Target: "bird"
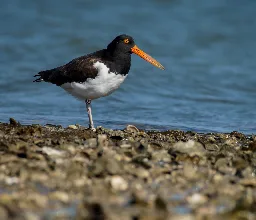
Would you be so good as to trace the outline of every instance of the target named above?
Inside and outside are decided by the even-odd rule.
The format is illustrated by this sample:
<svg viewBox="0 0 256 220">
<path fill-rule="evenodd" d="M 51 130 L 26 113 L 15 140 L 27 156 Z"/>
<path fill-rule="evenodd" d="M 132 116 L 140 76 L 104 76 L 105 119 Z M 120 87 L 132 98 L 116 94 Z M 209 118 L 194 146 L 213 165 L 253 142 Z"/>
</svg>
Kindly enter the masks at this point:
<svg viewBox="0 0 256 220">
<path fill-rule="evenodd" d="M 92 100 L 107 96 L 116 90 L 123 83 L 127 76 L 131 66 L 131 54 L 135 54 L 164 71 L 164 67 L 156 60 L 139 48 L 132 37 L 126 34 L 121 34 L 113 39 L 106 48 L 74 59 L 64 65 L 52 69 L 41 71 L 33 77 L 38 77 L 32 82 L 46 82 L 54 84 L 62 88 L 75 97 L 85 102 L 89 121 L 89 129 L 96 130 L 94 126 L 92 115 L 92 109 L 91 104 Z"/>
</svg>

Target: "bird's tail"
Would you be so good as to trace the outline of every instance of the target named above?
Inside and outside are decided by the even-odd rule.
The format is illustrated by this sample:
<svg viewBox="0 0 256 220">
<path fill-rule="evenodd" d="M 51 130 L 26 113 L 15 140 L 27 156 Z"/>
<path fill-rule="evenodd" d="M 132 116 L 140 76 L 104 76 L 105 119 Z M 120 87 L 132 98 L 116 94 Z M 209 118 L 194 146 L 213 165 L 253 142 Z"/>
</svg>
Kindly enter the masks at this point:
<svg viewBox="0 0 256 220">
<path fill-rule="evenodd" d="M 35 77 L 39 77 L 32 82 L 37 82 L 46 81 L 46 83 L 49 79 L 52 73 L 52 71 L 50 70 L 45 70 L 47 71 L 42 71 L 35 75 L 33 76 Z"/>
</svg>

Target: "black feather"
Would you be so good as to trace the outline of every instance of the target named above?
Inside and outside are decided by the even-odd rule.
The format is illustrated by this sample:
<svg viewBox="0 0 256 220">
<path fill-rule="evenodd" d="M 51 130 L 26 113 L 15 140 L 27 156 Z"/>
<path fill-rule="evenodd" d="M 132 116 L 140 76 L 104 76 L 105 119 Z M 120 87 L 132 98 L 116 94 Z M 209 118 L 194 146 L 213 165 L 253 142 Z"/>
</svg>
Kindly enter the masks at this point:
<svg viewBox="0 0 256 220">
<path fill-rule="evenodd" d="M 113 72 L 117 74 L 125 75 L 129 73 L 131 62 L 131 54 L 130 49 L 134 44 L 132 37 L 131 39 L 133 43 L 130 45 L 125 45 L 120 37 L 113 40 L 109 45 L 107 49 L 100 50 L 90 54 L 83 56 L 77 58 L 62 66 L 52 69 L 44 71 L 39 72 L 35 77 L 40 77 L 33 81 L 35 82 L 39 82 L 43 81 L 52 83 L 60 86 L 65 83 L 77 82 L 81 83 L 87 81 L 88 78 L 93 79 L 97 77 L 99 71 L 92 65 L 98 61 L 103 63 L 109 68 L 109 72 Z M 110 46 L 114 44 L 116 46 Z M 126 37 L 126 35 L 123 36 Z"/>
</svg>

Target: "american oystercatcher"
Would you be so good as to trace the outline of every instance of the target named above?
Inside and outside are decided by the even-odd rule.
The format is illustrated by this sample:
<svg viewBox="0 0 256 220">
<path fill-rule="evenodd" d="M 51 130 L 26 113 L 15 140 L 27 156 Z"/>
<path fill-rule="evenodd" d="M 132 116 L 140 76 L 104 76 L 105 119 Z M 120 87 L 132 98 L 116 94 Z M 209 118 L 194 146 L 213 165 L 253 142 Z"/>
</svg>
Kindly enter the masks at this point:
<svg viewBox="0 0 256 220">
<path fill-rule="evenodd" d="M 89 119 L 89 126 L 91 129 L 95 129 L 93 123 L 91 105 L 91 100 L 106 96 L 110 94 L 116 90 L 126 78 L 130 69 L 131 63 L 131 54 L 134 53 L 160 69 L 164 70 L 164 67 L 160 63 L 137 47 L 135 44 L 134 39 L 130 36 L 124 34 L 118 36 L 108 45 L 106 49 L 100 50 L 90 54 L 79 57 L 62 66 L 52 69 L 39 72 L 39 73 L 33 77 L 40 77 L 33 81 L 35 82 L 39 82 L 43 81 L 51 83 L 61 87 L 75 97 L 85 101 Z"/>
</svg>

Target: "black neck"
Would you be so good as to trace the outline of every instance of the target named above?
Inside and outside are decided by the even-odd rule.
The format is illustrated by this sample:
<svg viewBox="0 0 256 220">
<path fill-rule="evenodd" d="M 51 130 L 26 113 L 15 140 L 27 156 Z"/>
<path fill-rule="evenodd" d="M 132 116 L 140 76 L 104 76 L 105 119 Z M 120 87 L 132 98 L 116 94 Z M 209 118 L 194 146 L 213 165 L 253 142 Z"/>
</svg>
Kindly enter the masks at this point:
<svg viewBox="0 0 256 220">
<path fill-rule="evenodd" d="M 127 75 L 130 69 L 131 63 L 131 54 L 129 53 L 124 53 L 120 51 L 116 50 L 109 50 L 109 47 L 106 51 L 106 55 L 111 62 L 109 63 L 109 67 L 111 72 L 115 72 L 122 75 Z"/>
</svg>

